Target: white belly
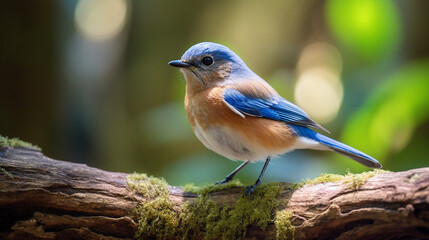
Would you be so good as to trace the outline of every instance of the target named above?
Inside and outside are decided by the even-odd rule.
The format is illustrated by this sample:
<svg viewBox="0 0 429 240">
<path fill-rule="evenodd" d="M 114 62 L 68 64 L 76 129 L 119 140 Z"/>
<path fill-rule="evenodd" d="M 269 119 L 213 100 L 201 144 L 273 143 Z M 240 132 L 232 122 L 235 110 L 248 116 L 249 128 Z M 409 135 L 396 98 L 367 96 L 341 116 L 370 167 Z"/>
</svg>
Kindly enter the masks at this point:
<svg viewBox="0 0 429 240">
<path fill-rule="evenodd" d="M 280 151 L 276 151 L 268 150 L 254 142 L 248 141 L 238 133 L 227 127 L 210 127 L 204 130 L 197 123 L 194 128 L 194 131 L 198 139 L 209 149 L 227 158 L 232 160 L 251 161 L 251 162 L 265 160 L 269 156 L 274 157 L 278 155 L 286 152 L 293 149 L 284 149 Z"/>
<path fill-rule="evenodd" d="M 267 156 L 258 156 L 251 148 L 250 144 L 245 142 L 236 134 L 229 129 L 226 129 L 222 127 L 210 127 L 204 130 L 197 124 L 195 125 L 194 131 L 198 139 L 209 149 L 229 159 L 234 160 L 249 161 L 253 161 L 260 160 L 257 158 L 264 158 Z"/>
<path fill-rule="evenodd" d="M 287 148 L 275 151 L 264 148 L 255 142 L 247 141 L 245 137 L 240 136 L 240 134 L 227 127 L 210 127 L 205 130 L 203 129 L 196 123 L 194 131 L 198 139 L 209 149 L 231 160 L 252 161 L 250 162 L 265 160 L 268 156 L 275 157 L 284 153 L 297 149 L 330 150 L 327 147 L 315 141 L 300 136 L 295 143 Z"/>
</svg>

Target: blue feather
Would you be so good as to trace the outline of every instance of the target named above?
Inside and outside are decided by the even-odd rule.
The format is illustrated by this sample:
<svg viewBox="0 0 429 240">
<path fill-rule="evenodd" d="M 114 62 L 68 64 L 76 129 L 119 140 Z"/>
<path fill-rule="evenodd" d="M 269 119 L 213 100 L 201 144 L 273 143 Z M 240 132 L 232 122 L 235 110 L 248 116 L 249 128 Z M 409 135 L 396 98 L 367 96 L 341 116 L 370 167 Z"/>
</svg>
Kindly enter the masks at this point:
<svg viewBox="0 0 429 240">
<path fill-rule="evenodd" d="M 265 99 L 247 96 L 235 89 L 229 88 L 223 91 L 225 101 L 230 105 L 242 113 L 253 116 L 266 118 L 302 126 L 325 130 L 325 131 L 329 132 L 320 125 L 313 121 L 309 117 L 302 109 L 277 95 L 270 98 Z"/>
<path fill-rule="evenodd" d="M 366 154 L 347 145 L 325 136 L 305 127 L 293 125 L 290 125 L 294 131 L 294 134 L 298 136 L 307 138 L 318 142 L 326 146 L 334 151 L 354 160 L 368 167 L 375 168 L 382 168 L 381 164 L 377 160 Z"/>
</svg>

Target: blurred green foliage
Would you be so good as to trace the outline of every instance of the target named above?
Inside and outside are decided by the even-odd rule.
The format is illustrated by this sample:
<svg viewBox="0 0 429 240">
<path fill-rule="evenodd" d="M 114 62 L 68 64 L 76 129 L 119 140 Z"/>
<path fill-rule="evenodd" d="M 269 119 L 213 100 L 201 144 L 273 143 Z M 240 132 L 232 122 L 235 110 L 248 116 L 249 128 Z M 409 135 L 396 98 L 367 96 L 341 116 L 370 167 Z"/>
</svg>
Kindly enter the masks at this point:
<svg viewBox="0 0 429 240">
<path fill-rule="evenodd" d="M 357 55 L 368 61 L 377 61 L 382 57 L 387 55 L 391 57 L 398 48 L 401 41 L 401 29 L 402 29 L 399 12 L 395 3 L 389 0 L 350 0 L 346 1 L 340 0 L 328 0 L 326 7 L 326 15 L 330 28 L 335 35 L 341 42 L 352 50 Z"/>
<path fill-rule="evenodd" d="M 343 140 L 348 143 L 369 154 L 381 161 L 384 165 L 389 166 L 389 161 L 393 161 L 389 156 L 402 150 L 408 145 L 417 127 L 428 121 L 429 115 L 429 96 L 428 92 L 429 82 L 429 61 L 411 63 L 395 72 L 378 86 L 373 91 L 370 97 L 361 108 L 361 109 L 351 116 L 349 121 L 345 128 Z"/>
</svg>

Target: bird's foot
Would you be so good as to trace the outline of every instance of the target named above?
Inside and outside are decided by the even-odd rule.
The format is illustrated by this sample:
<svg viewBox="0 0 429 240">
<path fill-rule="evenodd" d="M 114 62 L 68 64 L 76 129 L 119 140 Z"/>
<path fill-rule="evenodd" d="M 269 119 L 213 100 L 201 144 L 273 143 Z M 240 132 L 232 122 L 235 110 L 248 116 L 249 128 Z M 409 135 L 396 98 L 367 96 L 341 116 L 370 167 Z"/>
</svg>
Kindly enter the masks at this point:
<svg viewBox="0 0 429 240">
<path fill-rule="evenodd" d="M 249 186 L 247 186 L 244 192 L 245 194 L 247 193 L 250 201 L 251 198 L 251 193 L 253 193 L 255 189 L 259 184 L 260 186 L 260 183 L 262 182 L 258 181 L 253 185 Z"/>
<path fill-rule="evenodd" d="M 245 195 L 247 193 L 250 201 L 251 198 L 251 193 L 253 193 L 256 186 L 254 185 L 250 186 L 247 186 L 245 192 L 244 190 Z"/>
<path fill-rule="evenodd" d="M 230 177 L 227 176 L 224 180 L 218 181 L 214 184 L 217 185 L 224 184 L 229 182 L 234 178 Z"/>
</svg>

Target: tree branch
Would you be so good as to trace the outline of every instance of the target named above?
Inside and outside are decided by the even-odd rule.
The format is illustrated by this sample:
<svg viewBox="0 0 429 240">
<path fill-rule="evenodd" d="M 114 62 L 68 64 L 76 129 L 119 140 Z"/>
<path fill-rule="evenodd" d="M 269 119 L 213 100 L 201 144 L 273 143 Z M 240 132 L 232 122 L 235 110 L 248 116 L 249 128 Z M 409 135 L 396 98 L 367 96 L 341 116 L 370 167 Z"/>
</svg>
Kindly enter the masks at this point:
<svg viewBox="0 0 429 240">
<path fill-rule="evenodd" d="M 0 147 L 0 166 L 3 170 L 0 174 L 0 239 L 132 239 L 139 230 L 142 238 L 156 238 L 156 236 L 141 230 L 138 222 L 145 218 L 147 224 L 155 223 L 137 209 L 156 200 L 155 196 L 137 192 L 127 184 L 127 174 L 109 172 L 83 165 L 55 160 L 46 157 L 40 152 L 25 148 Z M 276 199 L 278 203 L 264 228 L 252 223 L 245 227 L 242 237 L 249 239 L 293 238 L 298 239 L 429 239 L 429 168 L 423 168 L 403 172 L 380 174 L 368 179 L 362 186 L 354 187 L 341 182 L 330 182 L 318 184 L 308 184 L 294 191 L 291 184 L 281 183 L 281 187 Z M 164 235 L 168 238 L 179 239 L 183 237 L 180 233 L 197 238 L 202 238 L 211 231 L 209 223 L 203 221 L 203 228 L 185 232 L 176 229 L 185 229 L 190 222 L 190 211 L 185 207 L 196 203 L 215 204 L 220 209 L 226 209 L 240 201 L 257 201 L 255 200 L 243 200 L 243 187 L 236 187 L 204 194 L 205 201 L 199 201 L 203 198 L 195 194 L 184 192 L 181 188 L 169 186 L 167 197 L 172 212 L 178 214 L 171 226 L 175 226 L 174 235 Z M 286 218 L 277 217 L 288 215 L 279 213 L 292 213 Z M 215 237 L 220 238 L 223 232 L 219 232 Z M 275 217 L 278 225 L 274 224 Z"/>
</svg>

